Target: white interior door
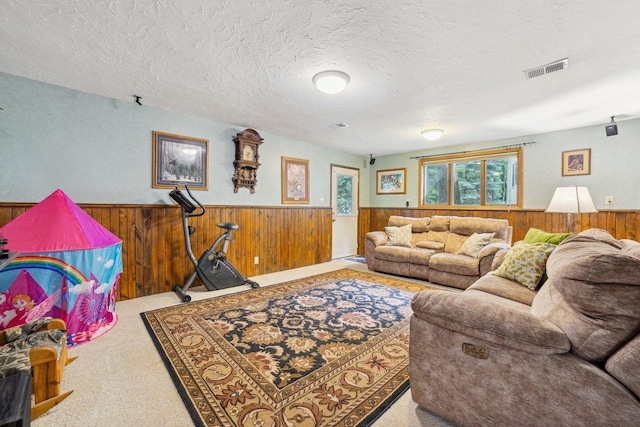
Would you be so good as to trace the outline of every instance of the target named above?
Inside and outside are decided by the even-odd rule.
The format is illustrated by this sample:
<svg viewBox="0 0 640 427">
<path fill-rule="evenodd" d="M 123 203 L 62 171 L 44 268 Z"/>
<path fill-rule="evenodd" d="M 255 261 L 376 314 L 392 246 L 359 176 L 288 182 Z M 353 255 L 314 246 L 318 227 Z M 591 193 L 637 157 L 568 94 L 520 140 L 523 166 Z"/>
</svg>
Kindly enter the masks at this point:
<svg viewBox="0 0 640 427">
<path fill-rule="evenodd" d="M 332 257 L 333 259 L 356 255 L 358 247 L 357 236 L 358 238 L 358 206 L 359 170 L 332 165 L 331 170 L 332 179 L 331 186 L 331 203 L 333 219 L 332 234 Z"/>
</svg>

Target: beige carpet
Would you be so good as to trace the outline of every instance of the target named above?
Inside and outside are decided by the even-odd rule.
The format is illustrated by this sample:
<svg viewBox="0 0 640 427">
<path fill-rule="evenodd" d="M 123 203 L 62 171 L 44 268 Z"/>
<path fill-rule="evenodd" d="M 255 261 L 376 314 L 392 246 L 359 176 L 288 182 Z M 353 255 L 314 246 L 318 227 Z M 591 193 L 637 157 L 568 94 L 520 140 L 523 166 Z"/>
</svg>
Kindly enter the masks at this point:
<svg viewBox="0 0 640 427">
<path fill-rule="evenodd" d="M 119 322 L 111 331 L 94 341 L 69 349 L 70 356 L 80 357 L 65 369 L 61 390 L 75 390 L 71 396 L 32 423 L 33 427 L 104 426 L 192 426 L 192 421 L 143 323 L 139 313 L 180 303 L 175 293 L 165 293 L 117 303 L 116 309 L 119 316 Z M 376 427 L 447 426 L 453 425 L 418 407 L 407 392 L 372 425 Z M 347 267 L 367 272 L 366 265 L 343 260 L 337 260 L 333 262 L 252 278 L 264 286 Z M 244 286 L 217 291 L 208 292 L 203 288 L 194 288 L 189 292 L 194 301 L 244 290 Z"/>
</svg>

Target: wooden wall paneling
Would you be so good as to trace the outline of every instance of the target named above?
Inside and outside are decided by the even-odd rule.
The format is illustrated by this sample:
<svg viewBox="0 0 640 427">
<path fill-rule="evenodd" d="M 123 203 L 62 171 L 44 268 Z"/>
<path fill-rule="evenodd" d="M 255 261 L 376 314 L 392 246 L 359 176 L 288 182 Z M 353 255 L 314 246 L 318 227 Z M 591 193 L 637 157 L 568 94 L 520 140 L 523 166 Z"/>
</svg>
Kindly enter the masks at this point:
<svg viewBox="0 0 640 427">
<path fill-rule="evenodd" d="M 304 225 L 303 232 L 304 250 L 305 252 L 299 255 L 296 264 L 298 264 L 304 257 L 304 253 L 309 254 L 316 264 L 317 260 L 321 258 L 321 252 L 319 246 L 318 231 L 316 228 L 319 222 L 313 215 L 313 209 L 307 208 L 301 209 L 302 219 Z"/>
<path fill-rule="evenodd" d="M 640 238 L 640 214 L 637 212 L 633 213 L 627 213 L 625 220 L 625 238 L 638 241 Z"/>
<path fill-rule="evenodd" d="M 238 222 L 244 224 L 244 227 L 237 231 L 242 231 L 239 235 L 243 238 L 237 242 L 235 246 L 237 257 L 237 264 L 233 264 L 243 276 L 247 276 L 248 272 L 252 270 L 254 257 L 253 255 L 254 249 L 251 243 L 255 241 L 254 234 L 254 225 L 250 214 L 253 213 L 248 209 L 242 208 L 238 210 Z"/>
<path fill-rule="evenodd" d="M 135 285 L 134 276 L 130 267 L 135 264 L 135 255 L 134 244 L 135 228 L 130 216 L 134 209 L 127 208 L 118 208 L 118 216 L 119 232 L 117 235 L 122 241 L 122 257 L 123 271 L 120 277 L 119 285 L 118 299 L 123 300 L 130 299 L 135 297 Z"/>
<path fill-rule="evenodd" d="M 215 224 L 219 222 L 237 222 L 241 228 L 233 236 L 229 258 L 243 275 L 254 276 L 329 261 L 331 257 L 331 210 L 327 208 L 299 207 L 229 207 L 211 206 L 204 217 L 191 218 L 189 223 L 198 229 L 192 237 L 194 255 L 198 258 L 222 232 Z M 118 300 L 124 300 L 160 292 L 170 291 L 175 284 L 183 285 L 194 269 L 186 254 L 179 208 L 175 206 L 149 205 L 80 205 L 85 211 L 122 240 L 123 273 L 120 278 Z M 364 253 L 364 236 L 368 231 L 385 229 L 390 215 L 404 215 L 418 217 L 441 215 L 471 216 L 508 219 L 514 229 L 513 242 L 521 240 L 531 226 L 551 232 L 565 231 L 567 218 L 564 214 L 546 213 L 541 210 L 484 211 L 480 210 L 444 210 L 405 208 L 361 208 L 358 229 L 359 252 Z M 618 239 L 627 238 L 637 240 L 640 235 L 640 211 L 621 210 L 575 215 L 575 231 L 596 227 L 605 229 Z M 14 203 L 0 203 L 0 227 L 31 208 L 34 204 Z M 252 261 L 256 255 L 260 257 L 260 262 L 256 267 Z M 198 279 L 193 286 L 201 286 Z"/>
<path fill-rule="evenodd" d="M 171 288 L 176 285 L 182 286 L 184 283 L 182 275 L 189 271 L 189 264 L 184 241 L 184 237 L 181 214 L 181 210 L 177 208 L 169 209 L 170 224 L 169 229 L 165 232 L 168 236 L 166 240 L 170 240 L 171 249 L 170 254 L 170 266 L 168 275 Z"/>
</svg>

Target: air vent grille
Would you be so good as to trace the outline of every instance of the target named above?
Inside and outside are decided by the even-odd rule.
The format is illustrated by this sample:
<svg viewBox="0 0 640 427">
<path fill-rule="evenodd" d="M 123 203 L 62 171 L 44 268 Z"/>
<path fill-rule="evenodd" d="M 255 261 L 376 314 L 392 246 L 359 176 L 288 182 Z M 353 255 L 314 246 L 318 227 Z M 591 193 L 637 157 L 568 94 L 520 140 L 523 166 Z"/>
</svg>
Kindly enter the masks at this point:
<svg viewBox="0 0 640 427">
<path fill-rule="evenodd" d="M 542 76 L 546 74 L 563 70 L 568 67 L 568 59 L 566 58 L 561 60 L 545 65 L 528 70 L 524 71 L 526 79 L 530 79 Z"/>
</svg>

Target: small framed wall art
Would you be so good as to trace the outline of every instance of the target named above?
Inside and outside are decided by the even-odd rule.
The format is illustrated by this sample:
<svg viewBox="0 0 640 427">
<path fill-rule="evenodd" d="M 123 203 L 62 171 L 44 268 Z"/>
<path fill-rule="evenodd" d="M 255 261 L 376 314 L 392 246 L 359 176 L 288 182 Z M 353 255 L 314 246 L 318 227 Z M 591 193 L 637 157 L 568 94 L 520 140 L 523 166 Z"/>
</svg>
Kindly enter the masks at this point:
<svg viewBox="0 0 640 427">
<path fill-rule="evenodd" d="M 590 149 L 579 149 L 581 150 L 565 151 L 562 152 L 562 176 L 586 175 L 590 175 Z"/>
<path fill-rule="evenodd" d="M 282 204 L 309 204 L 309 160 L 299 159 L 286 157 L 282 157 Z"/>
<path fill-rule="evenodd" d="M 377 177 L 376 194 L 406 194 L 406 168 L 395 169 L 381 170 L 377 171 Z"/>
<path fill-rule="evenodd" d="M 208 190 L 208 140 L 153 131 L 153 143 L 152 188 L 173 188 L 177 186 L 187 184 L 192 190 Z"/>
</svg>

